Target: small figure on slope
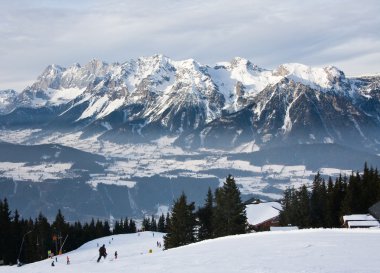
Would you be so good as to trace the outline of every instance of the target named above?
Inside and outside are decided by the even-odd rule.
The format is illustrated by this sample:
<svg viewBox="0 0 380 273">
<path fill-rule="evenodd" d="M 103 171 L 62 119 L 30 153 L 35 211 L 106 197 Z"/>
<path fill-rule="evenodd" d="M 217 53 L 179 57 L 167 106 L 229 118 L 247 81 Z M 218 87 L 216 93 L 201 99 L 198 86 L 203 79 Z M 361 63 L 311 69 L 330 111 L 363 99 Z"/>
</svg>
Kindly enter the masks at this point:
<svg viewBox="0 0 380 273">
<path fill-rule="evenodd" d="M 67 265 L 71 264 L 70 263 L 70 260 L 68 256 L 67 257 Z"/>
<path fill-rule="evenodd" d="M 101 257 L 105 257 L 103 258 L 105 259 L 107 255 L 105 246 L 103 243 L 102 247 L 99 248 L 99 257 L 97 261 L 98 262 L 100 261 Z"/>
<path fill-rule="evenodd" d="M 116 250 L 114 255 L 115 257 L 115 259 L 117 259 L 118 254 Z"/>
</svg>

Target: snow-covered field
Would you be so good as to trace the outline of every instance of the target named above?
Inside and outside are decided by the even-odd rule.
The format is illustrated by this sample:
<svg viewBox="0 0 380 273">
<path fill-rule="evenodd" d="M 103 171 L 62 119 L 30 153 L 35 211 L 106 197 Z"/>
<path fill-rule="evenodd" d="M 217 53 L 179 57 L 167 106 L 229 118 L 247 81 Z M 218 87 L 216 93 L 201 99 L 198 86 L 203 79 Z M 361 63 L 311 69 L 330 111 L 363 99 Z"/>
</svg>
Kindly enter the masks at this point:
<svg viewBox="0 0 380 273">
<path fill-rule="evenodd" d="M 2 177 L 12 178 L 16 180 L 23 180 L 37 182 L 41 182 L 48 179 L 58 179 L 72 177 L 76 176 L 74 172 L 69 169 L 72 167 L 72 163 L 48 163 L 37 165 L 28 165 L 25 163 L 0 162 L 0 173 Z"/>
<path fill-rule="evenodd" d="M 164 273 L 195 273 L 232 272 L 267 273 L 324 273 L 328 272 L 341 273 L 379 273 L 380 263 L 378 256 L 380 249 L 380 230 L 371 230 L 365 229 L 349 230 L 343 229 L 327 230 L 317 229 L 310 230 L 267 232 L 226 237 L 202 242 L 170 250 L 164 251 L 156 246 L 157 241 L 162 242 L 163 234 L 147 232 L 139 234 L 119 235 L 96 240 L 90 242 L 75 251 L 59 256 L 55 267 L 51 266 L 51 260 L 49 259 L 20 267 L 0 267 L 0 273 L 25 272 L 42 273 L 47 272 L 106 273 L 135 273 L 139 272 Z M 96 260 L 98 253 L 97 243 L 106 245 L 109 257 L 97 264 Z M 70 256 L 71 264 L 66 266 L 66 256 Z M 112 255 L 118 250 L 119 257 L 115 260 Z M 148 253 L 151 248 L 152 253 Z"/>
<path fill-rule="evenodd" d="M 218 177 L 217 173 L 221 170 L 228 170 L 234 175 L 242 193 L 247 194 L 257 194 L 270 199 L 277 199 L 282 197 L 281 192 L 289 186 L 299 187 L 303 184 L 311 184 L 314 176 L 318 170 L 309 170 L 303 165 L 291 166 L 267 164 L 260 166 L 256 166 L 245 160 L 232 160 L 227 157 L 228 153 L 224 151 L 208 150 L 202 149 L 198 151 L 189 152 L 173 145 L 175 138 L 163 137 L 151 143 L 143 144 L 119 144 L 100 140 L 95 136 L 83 139 L 80 132 L 67 134 L 55 133 L 33 137 L 34 132 L 39 134 L 39 130 L 0 130 L 0 141 L 24 144 L 39 144 L 56 143 L 104 156 L 111 161 L 106 167 L 105 173 L 93 175 L 88 183 L 96 188 L 99 183 L 121 185 L 131 187 L 135 185 L 135 177 L 151 177 L 157 175 L 170 178 L 184 177 L 201 178 L 218 178 L 221 184 L 225 181 L 225 177 Z M 16 173 L 13 165 L 5 164 L 0 164 L 0 173 L 16 180 L 21 179 L 33 181 L 40 181 L 45 178 L 58 179 L 63 176 L 72 177 L 69 166 L 57 164 L 46 169 L 46 164 L 29 166 L 29 170 L 21 161 Z M 327 168 L 320 168 L 320 174 L 328 176 L 350 175 L 352 171 Z M 48 174 L 44 175 L 37 170 L 46 170 Z M 182 160 L 178 160 L 178 156 L 182 156 Z M 198 156 L 195 160 L 192 156 Z M 60 173 L 54 174 L 55 170 Z M 185 156 L 190 156 L 184 160 Z"/>
</svg>

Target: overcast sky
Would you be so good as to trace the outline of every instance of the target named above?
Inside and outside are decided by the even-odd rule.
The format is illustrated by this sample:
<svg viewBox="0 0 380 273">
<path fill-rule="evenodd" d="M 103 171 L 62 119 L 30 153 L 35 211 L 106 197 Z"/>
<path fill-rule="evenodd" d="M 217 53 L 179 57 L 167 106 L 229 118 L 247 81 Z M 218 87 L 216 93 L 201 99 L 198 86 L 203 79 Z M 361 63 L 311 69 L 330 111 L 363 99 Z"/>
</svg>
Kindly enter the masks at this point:
<svg viewBox="0 0 380 273">
<path fill-rule="evenodd" d="M 261 67 L 272 69 L 282 63 L 297 62 L 312 66 L 335 65 L 349 75 L 375 74 L 380 72 L 380 0 L 328 0 L 330 1 L 284 0 L 113 0 L 109 1 L 91 0 L 41 0 L 37 1 L 0 0 L 0 89 L 12 88 L 19 91 L 33 82 L 46 66 L 53 63 L 68 66 L 74 63 L 85 64 L 93 58 L 97 58 L 107 62 L 123 62 L 133 58 L 161 53 L 175 60 L 192 58 L 204 64 L 212 65 L 219 61 L 227 61 L 236 56 L 244 57 Z"/>
</svg>

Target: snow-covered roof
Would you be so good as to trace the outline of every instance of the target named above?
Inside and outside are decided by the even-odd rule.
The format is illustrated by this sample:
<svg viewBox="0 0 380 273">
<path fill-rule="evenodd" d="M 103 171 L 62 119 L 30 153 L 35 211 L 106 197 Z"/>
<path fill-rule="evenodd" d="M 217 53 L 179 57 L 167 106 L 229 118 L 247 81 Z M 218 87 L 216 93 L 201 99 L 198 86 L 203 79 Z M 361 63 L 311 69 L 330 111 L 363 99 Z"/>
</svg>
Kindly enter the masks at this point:
<svg viewBox="0 0 380 273">
<path fill-rule="evenodd" d="M 378 221 L 374 220 L 375 221 L 349 221 L 348 223 L 348 227 L 379 227 L 380 225 Z"/>
<path fill-rule="evenodd" d="M 369 212 L 376 218 L 379 220 L 380 220 L 380 201 L 376 203 L 369 208 Z"/>
<path fill-rule="evenodd" d="M 273 218 L 279 216 L 280 212 L 282 209 L 281 204 L 276 202 L 266 202 L 268 203 L 251 204 L 247 205 L 246 208 L 247 219 L 249 224 L 252 225 L 257 225 Z"/>
<path fill-rule="evenodd" d="M 271 226 L 270 229 L 270 231 L 285 231 L 296 230 L 300 229 L 296 226 L 281 226 L 283 227 L 279 226 L 278 227 L 276 226 Z"/>
<path fill-rule="evenodd" d="M 343 220 L 344 222 L 351 221 L 371 221 L 376 220 L 372 215 L 368 214 L 355 214 L 351 215 L 345 215 L 343 216 Z"/>
</svg>

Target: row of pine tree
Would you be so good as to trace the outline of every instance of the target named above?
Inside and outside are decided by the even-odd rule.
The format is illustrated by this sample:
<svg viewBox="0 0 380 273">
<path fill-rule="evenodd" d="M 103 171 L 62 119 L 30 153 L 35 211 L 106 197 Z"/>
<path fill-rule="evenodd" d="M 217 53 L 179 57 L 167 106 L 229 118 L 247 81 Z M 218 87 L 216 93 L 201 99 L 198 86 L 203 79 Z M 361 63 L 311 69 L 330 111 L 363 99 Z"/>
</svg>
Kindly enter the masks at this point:
<svg viewBox="0 0 380 273">
<path fill-rule="evenodd" d="M 53 253 L 67 252 L 77 248 L 86 242 L 98 238 L 115 234 L 132 233 L 136 232 L 136 223 L 131 219 L 116 221 L 113 232 L 110 231 L 110 226 L 108 221 L 93 220 L 89 223 L 84 224 L 77 222 L 71 224 L 66 221 L 60 210 L 59 210 L 53 223 L 49 223 L 47 218 L 40 213 L 36 219 L 21 219 L 17 209 L 12 216 L 8 203 L 6 198 L 0 204 L 0 261 L 5 264 L 15 264 L 18 259 L 23 263 L 28 263 L 44 259 L 47 257 L 49 250 Z"/>
<path fill-rule="evenodd" d="M 214 196 L 210 188 L 209 190 L 204 205 L 196 211 L 194 202 L 188 203 L 186 195 L 183 193 L 174 203 L 171 215 L 168 222 L 167 233 L 164 239 L 164 243 L 165 249 L 176 247 L 189 244 L 198 241 L 230 235 L 246 233 L 247 229 L 247 221 L 244 203 L 241 201 L 240 192 L 233 177 L 229 175 L 224 183 L 222 187 L 216 189 Z"/>
<path fill-rule="evenodd" d="M 66 252 L 77 248 L 84 243 L 94 239 L 115 234 L 135 233 L 137 230 L 135 220 L 126 218 L 115 221 L 112 233 L 108 221 L 92 220 L 89 224 L 77 222 L 71 224 L 66 221 L 60 210 L 52 224 L 49 223 L 47 218 L 40 213 L 36 219 L 21 219 L 17 209 L 13 216 L 6 198 L 0 202 L 0 260 L 5 264 L 15 264 L 19 259 L 23 264 L 45 259 L 50 251 L 57 254 L 60 250 Z M 171 214 L 167 213 L 166 218 L 163 213 L 157 220 L 153 217 L 149 218 L 144 217 L 141 229 L 147 231 L 156 231 L 166 233 L 165 242 L 165 248 L 169 248 L 182 245 L 201 240 L 233 234 L 238 234 L 246 232 L 246 224 L 245 207 L 240 198 L 240 193 L 233 178 L 229 176 L 223 186 L 215 191 L 215 199 L 210 189 L 207 196 L 205 206 L 200 208 L 196 213 L 194 203 L 187 204 L 185 193 L 175 202 Z"/>
<path fill-rule="evenodd" d="M 283 210 L 280 216 L 280 225 L 294 225 L 303 228 L 314 227 L 312 228 L 322 227 L 329 228 L 342 226 L 341 216 L 351 214 L 364 214 L 368 213 L 368 208 L 380 200 L 380 177 L 377 169 L 368 168 L 366 163 L 362 174 L 357 173 L 352 173 L 348 178 L 340 176 L 334 182 L 330 176 L 327 183 L 318 173 L 315 177 L 310 190 L 305 184 L 298 189 L 290 188 L 284 191 L 283 204 Z"/>
<path fill-rule="evenodd" d="M 13 217 L 6 199 L 0 202 L 0 259 L 6 264 L 15 264 L 18 258 L 23 262 L 33 262 L 46 258 L 49 249 L 55 252 L 59 251 L 67 235 L 62 251 L 70 251 L 91 240 L 113 234 L 135 233 L 137 229 L 134 220 L 126 218 L 115 221 L 113 230 L 111 233 L 109 222 L 98 220 L 83 224 L 76 222 L 72 224 L 67 223 L 60 210 L 52 224 L 41 213 L 35 220 L 29 219 L 21 219 L 16 209 Z M 283 210 L 280 215 L 280 225 L 295 225 L 301 228 L 316 227 L 341 227 L 341 215 L 357 213 L 367 213 L 370 206 L 380 200 L 380 177 L 377 169 L 369 168 L 365 165 L 363 174 L 353 173 L 349 178 L 340 176 L 334 181 L 330 177 L 327 183 L 318 173 L 315 177 L 311 189 L 304 185 L 298 189 L 290 188 L 284 191 L 283 203 Z M 229 175 L 221 188 L 217 188 L 213 194 L 209 188 L 204 205 L 196 210 L 194 202 L 188 203 L 184 193 L 174 202 L 171 213 L 167 213 L 166 218 L 163 213 L 157 221 L 154 216 L 143 219 L 142 230 L 156 231 L 166 233 L 164 240 L 165 249 L 181 246 L 198 241 L 230 235 L 241 234 L 248 231 L 245 204 L 241 201 L 240 192 L 233 177 Z"/>
</svg>

